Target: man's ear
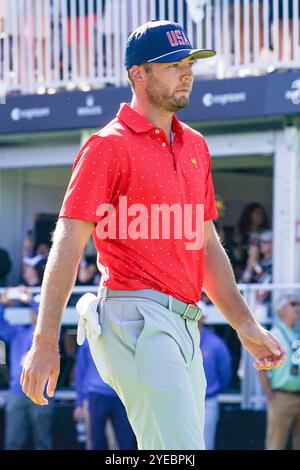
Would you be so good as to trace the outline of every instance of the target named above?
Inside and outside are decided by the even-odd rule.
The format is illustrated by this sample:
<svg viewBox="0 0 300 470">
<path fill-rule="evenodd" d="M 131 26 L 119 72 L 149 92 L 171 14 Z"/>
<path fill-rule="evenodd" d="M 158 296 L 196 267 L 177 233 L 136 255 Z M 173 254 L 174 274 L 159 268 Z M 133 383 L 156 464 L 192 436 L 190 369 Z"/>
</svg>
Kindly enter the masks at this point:
<svg viewBox="0 0 300 470">
<path fill-rule="evenodd" d="M 135 65 L 132 68 L 131 66 L 130 73 L 129 71 L 131 77 L 134 82 L 140 82 L 144 81 L 145 77 L 145 72 L 142 68 L 141 66 Z"/>
</svg>

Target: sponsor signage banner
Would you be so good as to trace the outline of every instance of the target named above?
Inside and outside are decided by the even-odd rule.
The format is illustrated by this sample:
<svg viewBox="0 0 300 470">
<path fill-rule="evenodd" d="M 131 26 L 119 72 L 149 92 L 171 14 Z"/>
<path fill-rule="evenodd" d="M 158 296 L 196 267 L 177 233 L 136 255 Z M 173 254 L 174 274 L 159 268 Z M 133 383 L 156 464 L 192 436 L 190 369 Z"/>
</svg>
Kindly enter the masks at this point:
<svg viewBox="0 0 300 470">
<path fill-rule="evenodd" d="M 300 71 L 292 71 L 288 72 L 276 72 L 271 74 L 258 77 L 250 77 L 218 80 L 196 81 L 194 87 L 189 107 L 181 111 L 177 115 L 184 120 L 193 121 L 215 121 L 229 119 L 251 118 L 281 115 L 291 115 L 300 113 Z"/>
<path fill-rule="evenodd" d="M 300 70 L 290 73 L 282 73 L 272 74 L 272 80 L 270 80 L 270 86 L 267 87 L 266 92 L 265 111 L 267 115 L 278 114 L 300 114 Z"/>
<path fill-rule="evenodd" d="M 195 80 L 189 106 L 177 114 L 179 118 L 188 122 L 231 120 L 243 118 L 251 118 L 277 115 L 300 114 L 300 71 L 278 72 L 258 77 L 253 77 L 212 80 Z M 57 130 L 93 128 L 101 128 L 114 117 L 119 107 L 120 102 L 129 102 L 131 98 L 131 92 L 129 87 L 106 87 L 108 88 L 86 92 L 59 92 L 53 95 L 31 95 L 7 96 L 0 101 L 0 134 Z"/>
<path fill-rule="evenodd" d="M 120 101 L 130 101 L 131 93 L 129 88 L 117 88 L 109 87 L 104 90 L 95 90 L 88 92 L 61 92 L 51 95 L 6 96 L 6 104 L 0 106 L 0 133 L 35 132 L 39 131 L 60 130 L 87 128 L 102 128 L 108 121 L 114 117 L 118 109 Z"/>
<path fill-rule="evenodd" d="M 255 77 L 217 80 L 195 81 L 189 107 L 181 111 L 178 116 L 184 120 L 193 121 L 205 121 L 243 118 L 260 116 L 264 110 L 264 98 L 267 81 L 267 75 L 260 77 Z"/>
</svg>

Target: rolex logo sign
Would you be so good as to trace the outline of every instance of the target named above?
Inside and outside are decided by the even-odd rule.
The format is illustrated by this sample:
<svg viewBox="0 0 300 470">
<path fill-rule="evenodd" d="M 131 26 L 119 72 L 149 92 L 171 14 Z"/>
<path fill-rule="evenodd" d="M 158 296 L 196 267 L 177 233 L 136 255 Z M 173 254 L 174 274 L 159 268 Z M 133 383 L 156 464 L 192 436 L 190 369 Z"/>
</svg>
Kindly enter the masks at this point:
<svg viewBox="0 0 300 470">
<path fill-rule="evenodd" d="M 95 104 L 95 99 L 94 95 L 90 94 L 86 96 L 85 101 L 85 106 L 78 107 L 77 110 L 77 116 L 81 117 L 92 116 L 100 115 L 104 112 L 103 111 L 101 106 Z"/>
</svg>

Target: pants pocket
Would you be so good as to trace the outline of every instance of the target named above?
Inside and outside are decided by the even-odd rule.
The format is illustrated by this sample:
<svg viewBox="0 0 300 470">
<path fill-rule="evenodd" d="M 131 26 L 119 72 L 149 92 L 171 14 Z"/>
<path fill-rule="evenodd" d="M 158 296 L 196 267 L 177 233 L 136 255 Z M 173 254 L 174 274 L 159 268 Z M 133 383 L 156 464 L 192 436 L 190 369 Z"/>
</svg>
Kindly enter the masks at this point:
<svg viewBox="0 0 300 470">
<path fill-rule="evenodd" d="M 131 351 L 135 354 L 137 347 L 138 342 L 143 331 L 145 326 L 145 320 L 144 316 L 135 304 L 127 303 L 122 305 L 122 315 L 120 324 L 120 328 L 124 343 Z"/>
<path fill-rule="evenodd" d="M 188 320 L 184 320 L 185 324 L 186 331 L 189 337 L 189 341 L 191 349 L 189 357 L 188 364 L 190 365 L 199 349 L 200 349 L 200 339 L 198 327 L 196 322 Z"/>
<path fill-rule="evenodd" d="M 105 311 L 103 302 L 100 300 L 99 300 L 96 311 L 96 315 L 97 321 L 99 325 L 101 328 L 102 329 L 104 321 L 104 319 Z"/>
</svg>

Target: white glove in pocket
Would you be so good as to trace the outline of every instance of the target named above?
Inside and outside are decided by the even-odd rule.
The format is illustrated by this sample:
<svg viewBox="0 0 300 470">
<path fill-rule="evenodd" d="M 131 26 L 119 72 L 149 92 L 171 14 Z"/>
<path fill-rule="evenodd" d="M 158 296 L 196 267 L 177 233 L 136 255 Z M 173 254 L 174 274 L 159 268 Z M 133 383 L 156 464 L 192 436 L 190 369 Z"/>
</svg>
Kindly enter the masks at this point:
<svg viewBox="0 0 300 470">
<path fill-rule="evenodd" d="M 96 341 L 101 334 L 101 327 L 99 323 L 97 308 L 100 301 L 94 294 L 90 293 L 86 293 L 79 299 L 76 305 L 76 308 L 80 316 L 77 328 L 77 341 L 78 345 L 82 345 L 86 336 L 89 341 Z"/>
</svg>

